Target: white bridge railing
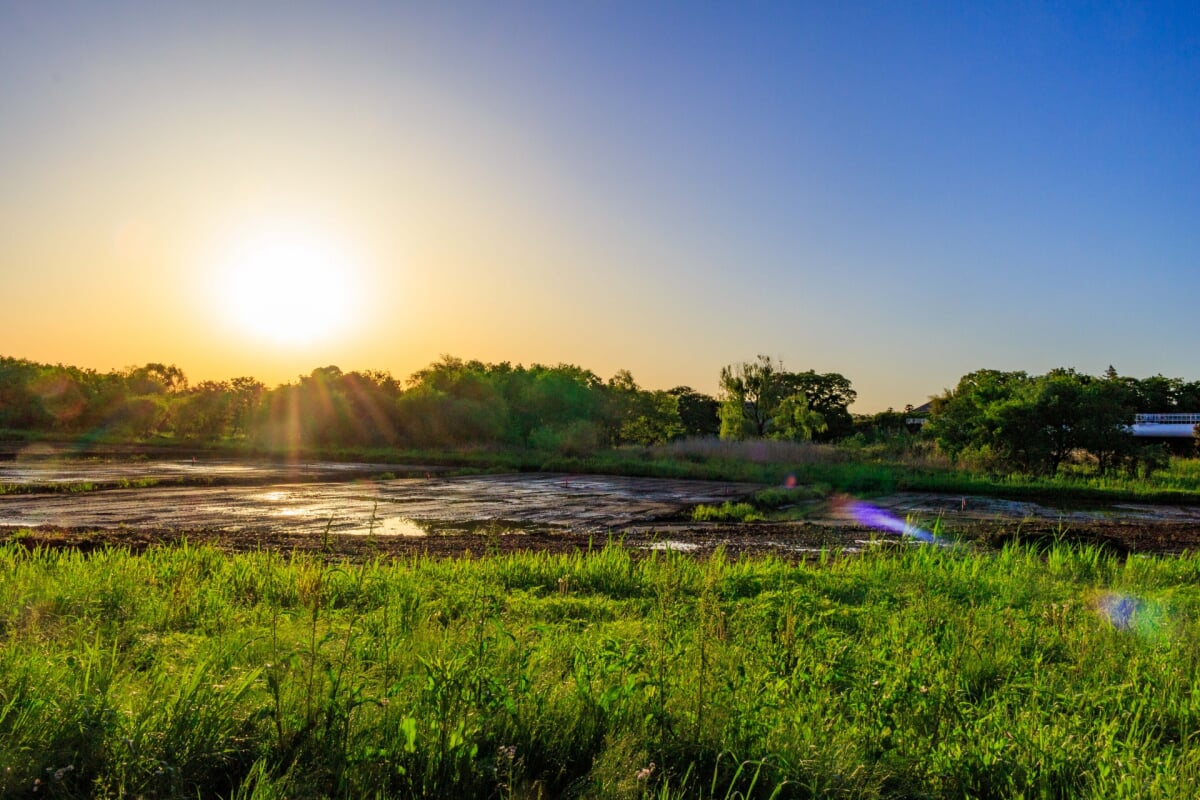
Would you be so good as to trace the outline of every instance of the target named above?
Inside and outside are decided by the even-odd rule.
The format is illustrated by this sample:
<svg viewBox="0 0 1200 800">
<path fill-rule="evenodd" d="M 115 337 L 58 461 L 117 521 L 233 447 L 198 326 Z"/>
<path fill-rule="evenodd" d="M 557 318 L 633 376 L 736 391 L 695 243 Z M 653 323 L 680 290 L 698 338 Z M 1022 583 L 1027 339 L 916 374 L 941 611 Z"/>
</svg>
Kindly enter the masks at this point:
<svg viewBox="0 0 1200 800">
<path fill-rule="evenodd" d="M 1200 413 L 1155 413 L 1151 414 L 1135 414 L 1135 424 L 1195 424 L 1200 423 Z"/>
<path fill-rule="evenodd" d="M 1134 437 L 1156 439 L 1177 439 L 1195 437 L 1193 427 L 1200 423 L 1200 413 L 1148 413 L 1146 414 L 1136 414 L 1133 425 L 1126 428 Z M 912 426 L 923 426 L 929 419 L 921 417 L 905 419 L 906 424 Z"/>
</svg>

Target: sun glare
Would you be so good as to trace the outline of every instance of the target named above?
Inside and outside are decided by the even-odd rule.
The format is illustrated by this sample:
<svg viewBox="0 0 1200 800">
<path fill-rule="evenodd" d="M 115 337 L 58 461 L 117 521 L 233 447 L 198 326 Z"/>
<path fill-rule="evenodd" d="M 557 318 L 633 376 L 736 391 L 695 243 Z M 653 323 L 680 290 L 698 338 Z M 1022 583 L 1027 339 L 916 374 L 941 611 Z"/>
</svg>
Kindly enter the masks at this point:
<svg viewBox="0 0 1200 800">
<path fill-rule="evenodd" d="M 237 239 L 222 258 L 220 272 L 222 309 L 231 324 L 257 339 L 282 346 L 301 346 L 330 338 L 346 329 L 355 312 L 353 297 L 356 292 L 356 265 L 345 247 L 330 238 L 305 230 L 272 229 L 260 231 Z"/>
</svg>

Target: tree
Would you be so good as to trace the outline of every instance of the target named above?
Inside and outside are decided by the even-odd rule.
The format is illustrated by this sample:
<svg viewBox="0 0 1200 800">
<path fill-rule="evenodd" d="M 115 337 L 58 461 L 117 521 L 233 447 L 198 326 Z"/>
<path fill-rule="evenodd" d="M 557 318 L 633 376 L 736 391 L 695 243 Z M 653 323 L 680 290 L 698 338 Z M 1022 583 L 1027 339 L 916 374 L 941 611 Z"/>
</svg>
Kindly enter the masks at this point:
<svg viewBox="0 0 1200 800">
<path fill-rule="evenodd" d="M 726 439 L 763 438 L 767 433 L 770 425 L 786 392 L 786 387 L 781 379 L 781 368 L 775 364 L 769 356 L 759 355 L 756 362 L 744 362 L 722 368 L 720 376 L 720 437 Z"/>
<path fill-rule="evenodd" d="M 772 421 L 771 438 L 798 441 L 811 441 L 816 434 L 825 432 L 828 428 L 824 415 L 810 408 L 806 395 L 802 392 L 798 392 L 783 399 Z"/>
<path fill-rule="evenodd" d="M 884 411 L 868 415 L 854 415 L 853 422 L 855 436 L 860 438 L 864 443 L 908 434 L 907 419 L 912 416 L 913 408 L 910 403 L 903 411 L 896 411 L 890 408 Z"/>
<path fill-rule="evenodd" d="M 516 406 L 518 418 L 527 442 L 535 431 L 561 431 L 571 427 L 579 440 L 585 439 L 583 426 L 593 426 L 597 432 L 603 427 L 605 403 L 602 380 L 592 372 L 573 365 L 562 364 L 552 367 L 534 364 L 527 371 L 527 381 Z M 543 442 L 548 434 L 543 433 Z"/>
<path fill-rule="evenodd" d="M 1135 389 L 1126 380 L 1106 373 L 1104 379 L 1092 381 L 1086 388 L 1081 399 L 1081 411 L 1077 442 L 1078 446 L 1088 451 L 1096 459 L 1098 472 L 1104 474 L 1112 470 L 1132 454 L 1135 442 L 1127 427 L 1133 418 L 1136 401 Z"/>
<path fill-rule="evenodd" d="M 119 407 L 116 414 L 112 416 L 108 427 L 136 438 L 142 438 L 157 432 L 167 416 L 167 402 L 159 395 L 152 394 L 130 398 Z"/>
<path fill-rule="evenodd" d="M 719 403 L 715 398 L 698 392 L 688 386 L 676 386 L 667 392 L 676 398 L 683 436 L 706 437 L 716 436 L 720 433 Z"/>
<path fill-rule="evenodd" d="M 1039 474 L 1055 474 L 1073 451 L 1085 451 L 1096 459 L 1097 469 L 1103 474 L 1136 457 L 1133 439 L 1127 427 L 1132 420 L 1137 398 L 1137 382 L 1120 376 L 1111 367 L 1100 380 L 1069 369 L 1055 369 L 1042 376 L 1030 376 L 1023 372 L 976 371 L 963 377 L 956 388 L 935 399 L 926 431 L 951 458 L 967 457 L 989 468 Z"/>
<path fill-rule="evenodd" d="M 265 385 L 251 377 L 244 376 L 235 378 L 230 381 L 231 398 L 230 409 L 230 420 L 231 434 L 236 435 L 247 433 L 252 420 L 266 391 Z"/>
<path fill-rule="evenodd" d="M 1177 401 L 1177 411 L 1185 413 L 1200 413 L 1200 381 L 1195 381 L 1191 382 L 1181 382 L 1178 390 Z"/>
<path fill-rule="evenodd" d="M 628 370 L 620 370 L 605 386 L 607 400 L 606 413 L 606 427 L 610 445 L 629 444 L 650 445 L 663 443 L 682 433 L 683 427 L 680 417 L 677 397 L 665 391 L 647 391 L 640 388 Z"/>
<path fill-rule="evenodd" d="M 515 367 L 507 362 L 488 364 L 446 356 L 410 377 L 408 390 L 397 400 L 399 439 L 421 446 L 509 444 L 576 452 L 621 442 L 628 398 L 640 401 L 643 394 L 627 372 L 619 373 L 610 387 L 591 372 L 573 365 Z M 636 435 L 650 435 L 643 427 Z"/>
<path fill-rule="evenodd" d="M 397 403 L 400 393 L 399 383 L 387 371 L 348 372 L 341 377 L 341 387 L 351 418 L 357 422 L 355 432 L 358 444 L 369 446 L 382 446 L 394 444 L 397 432 L 398 412 Z"/>
<path fill-rule="evenodd" d="M 788 426 L 786 436 L 808 430 L 810 435 L 830 439 L 848 435 L 853 430 L 853 421 L 847 406 L 857 398 L 849 380 L 837 373 L 818 374 L 811 370 L 799 373 L 787 372 L 769 357 L 760 355 L 755 362 L 727 366 L 721 370 L 720 433 L 722 438 L 761 438 L 773 435 L 777 424 L 782 422 Z M 799 424 L 797 413 L 817 415 L 808 417 L 809 424 Z M 785 400 L 790 404 L 784 409 Z"/>
<path fill-rule="evenodd" d="M 229 383 L 206 381 L 191 388 L 186 394 L 175 402 L 172 413 L 172 427 L 177 435 L 185 438 L 209 440 L 219 439 L 226 434 L 233 417 L 233 394 Z"/>
<path fill-rule="evenodd" d="M 50 418 L 32 385 L 39 377 L 39 365 L 24 359 L 0 358 L 0 428 L 21 429 L 32 430 L 42 428 L 50 422 Z"/>
<path fill-rule="evenodd" d="M 1137 413 L 1169 413 L 1177 410 L 1181 393 L 1184 385 L 1183 380 L 1176 378 L 1166 378 L 1160 374 L 1133 382 L 1134 395 L 1133 399 Z"/>
<path fill-rule="evenodd" d="M 149 363 L 141 367 L 131 368 L 127 371 L 127 379 L 130 391 L 134 395 L 166 394 L 180 392 L 187 388 L 188 382 L 186 376 L 180 368 L 175 365 L 167 365 L 160 363 Z"/>
<path fill-rule="evenodd" d="M 929 421 L 925 432 L 936 441 L 940 449 L 954 459 L 970 457 L 986 461 L 990 460 L 998 440 L 996 419 L 992 407 L 1012 397 L 1016 387 L 1028 381 L 1026 372 L 1005 372 L 994 370 L 979 370 L 963 376 L 954 390 L 946 390 L 942 395 L 932 399 Z"/>
<path fill-rule="evenodd" d="M 854 402 L 856 395 L 849 380 L 837 373 L 827 373 L 821 374 L 810 370 L 800 373 L 784 373 L 783 380 L 788 389 L 787 396 L 799 392 L 803 394 L 811 411 L 820 414 L 824 421 L 824 427 L 818 433 L 826 435 L 818 437 L 826 440 L 838 439 L 853 433 L 853 419 L 848 410 L 848 406 Z"/>
<path fill-rule="evenodd" d="M 1035 381 L 1036 389 L 1037 421 L 1045 440 L 1043 457 L 1046 473 L 1056 474 L 1060 466 L 1079 444 L 1079 438 L 1084 410 L 1083 399 L 1086 387 L 1092 380 L 1089 376 L 1081 376 L 1072 369 L 1055 369 Z"/>
</svg>

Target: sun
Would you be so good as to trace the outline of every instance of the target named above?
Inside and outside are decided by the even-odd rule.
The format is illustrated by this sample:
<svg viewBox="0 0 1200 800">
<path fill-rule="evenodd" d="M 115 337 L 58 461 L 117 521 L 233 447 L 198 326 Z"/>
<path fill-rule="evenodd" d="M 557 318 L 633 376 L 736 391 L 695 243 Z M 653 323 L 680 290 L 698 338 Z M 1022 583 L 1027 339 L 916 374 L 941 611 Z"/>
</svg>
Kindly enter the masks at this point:
<svg viewBox="0 0 1200 800">
<path fill-rule="evenodd" d="M 332 338 L 345 330 L 355 314 L 357 264 L 346 246 L 333 238 L 310 229 L 275 227 L 237 236 L 219 259 L 219 302 L 226 320 L 243 333 L 263 342 L 286 347 L 304 346 Z"/>
</svg>

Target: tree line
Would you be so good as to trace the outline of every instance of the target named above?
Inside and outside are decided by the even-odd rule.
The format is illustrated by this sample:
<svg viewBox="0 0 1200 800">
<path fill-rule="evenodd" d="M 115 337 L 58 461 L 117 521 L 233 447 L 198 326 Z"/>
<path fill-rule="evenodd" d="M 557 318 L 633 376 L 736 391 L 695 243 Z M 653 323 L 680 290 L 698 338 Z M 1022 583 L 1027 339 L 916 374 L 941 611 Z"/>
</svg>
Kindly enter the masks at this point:
<svg viewBox="0 0 1200 800">
<path fill-rule="evenodd" d="M 836 438 L 850 429 L 849 403 L 855 398 L 849 381 L 839 375 L 787 372 L 768 358 L 723 369 L 720 399 L 681 385 L 665 391 L 642 388 L 626 369 L 605 380 L 586 369 L 571 364 L 522 366 L 506 362 L 488 363 L 445 356 L 402 381 L 383 371 L 343 371 L 335 366 L 320 367 L 290 383 L 270 388 L 250 376 L 192 384 L 176 365 L 154 363 L 107 372 L 0 357 L 0 428 L 65 435 L 98 434 L 139 439 L 159 434 L 198 443 L 233 438 L 272 449 L 295 445 L 428 447 L 511 446 L 575 453 L 625 445 L 651 445 L 682 437 Z"/>
<path fill-rule="evenodd" d="M 1200 383 L 1158 375 L 1141 380 L 1119 375 L 1112 367 L 1099 377 L 1059 368 L 1042 375 L 981 369 L 963 376 L 957 386 L 932 399 L 928 423 L 919 435 L 905 429 L 909 413 L 891 411 L 856 417 L 847 410 L 857 397 L 850 381 L 839 373 L 794 372 L 767 356 L 723 367 L 716 398 L 682 385 L 668 390 L 645 390 L 626 369 L 605 380 L 583 367 L 488 363 L 445 356 L 402 381 L 383 371 L 343 371 L 334 365 L 319 368 L 293 382 L 270 388 L 250 376 L 191 384 L 178 366 L 156 363 L 107 372 L 0 357 L 0 428 L 71 436 L 97 433 L 139 439 L 159 434 L 197 443 L 233 439 L 272 450 L 293 447 L 515 447 L 578 453 L 625 445 L 652 445 L 683 437 L 762 438 L 835 442 L 854 436 L 885 436 L 929 442 L 952 459 L 996 471 L 1054 475 L 1069 460 L 1084 455 L 1100 472 L 1153 470 L 1164 461 L 1163 449 L 1135 441 L 1127 428 L 1137 412 L 1200 412 Z"/>
<path fill-rule="evenodd" d="M 706 435 L 716 433 L 716 401 L 683 385 L 666 392 L 643 389 L 624 369 L 606 382 L 590 371 L 571 365 L 523 367 L 506 362 L 491 364 L 445 357 L 401 382 L 385 371 L 344 372 L 336 366 L 321 367 L 294 382 L 270 389 L 256 379 L 246 377 L 190 384 L 179 367 L 158 363 L 107 372 L 0 357 L 0 428 L 68 435 L 95 433 L 134 438 L 162 435 L 199 442 L 234 437 L 271 448 L 294 445 L 427 447 L 504 445 L 575 451 L 627 444 L 653 444 L 684 435 Z"/>
<path fill-rule="evenodd" d="M 1133 437 L 1129 427 L 1138 413 L 1200 413 L 1200 383 L 1158 375 L 1141 380 L 1120 375 L 1110 366 L 1104 374 L 1095 377 L 1067 368 L 1054 369 L 1041 376 L 1019 371 L 978 370 L 962 377 L 956 387 L 932 399 L 929 421 L 924 431 L 947 455 L 999 471 L 1017 471 L 1029 474 L 1055 475 L 1070 458 L 1081 455 L 1089 457 L 1100 474 L 1121 470 L 1145 474 L 1166 464 L 1167 452 L 1162 444 L 1148 444 Z"/>
</svg>

